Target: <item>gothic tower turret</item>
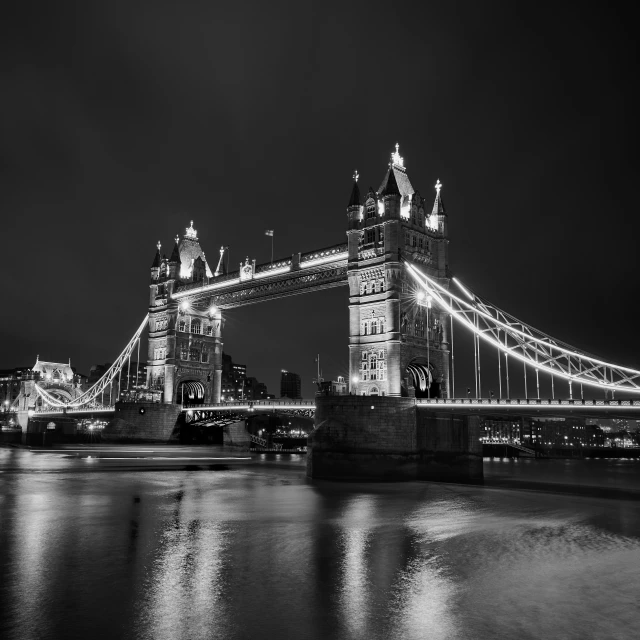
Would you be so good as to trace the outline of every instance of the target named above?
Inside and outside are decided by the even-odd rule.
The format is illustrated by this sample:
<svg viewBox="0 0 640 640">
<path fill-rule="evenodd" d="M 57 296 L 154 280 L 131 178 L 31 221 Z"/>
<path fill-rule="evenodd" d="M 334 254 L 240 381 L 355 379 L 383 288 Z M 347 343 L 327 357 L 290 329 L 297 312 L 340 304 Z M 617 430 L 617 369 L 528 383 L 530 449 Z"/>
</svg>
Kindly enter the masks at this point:
<svg viewBox="0 0 640 640">
<path fill-rule="evenodd" d="M 424 200 L 411 184 L 397 144 L 378 192 L 369 189 L 358 223 L 354 223 L 355 206 L 350 202 L 348 209 L 349 227 L 347 233 L 349 245 L 348 275 L 350 291 L 350 362 L 351 392 L 359 395 L 430 396 L 449 395 L 449 350 L 444 311 L 432 307 L 416 288 L 407 271 L 405 263 L 412 262 L 448 287 L 446 219 L 438 187 L 436 198 L 437 211 L 435 217 L 425 215 Z"/>
<path fill-rule="evenodd" d="M 359 191 L 358 182 L 359 175 L 356 169 L 353 175 L 354 182 L 347 210 L 348 216 L 348 229 L 357 229 L 362 220 L 362 212 L 363 208 L 361 202 L 360 189 Z"/>
</svg>

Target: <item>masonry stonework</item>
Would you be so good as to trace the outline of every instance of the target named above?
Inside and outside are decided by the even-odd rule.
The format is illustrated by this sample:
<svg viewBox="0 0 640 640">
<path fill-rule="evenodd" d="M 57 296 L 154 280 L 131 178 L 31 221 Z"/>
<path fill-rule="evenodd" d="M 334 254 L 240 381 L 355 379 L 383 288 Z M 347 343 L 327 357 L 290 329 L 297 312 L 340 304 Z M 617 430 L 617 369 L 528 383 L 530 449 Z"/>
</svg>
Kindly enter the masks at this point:
<svg viewBox="0 0 640 640">
<path fill-rule="evenodd" d="M 474 483 L 482 482 L 482 445 L 480 441 L 480 422 L 477 416 L 455 416 L 431 410 L 416 403 L 414 398 L 345 396 L 316 397 L 315 427 L 308 439 L 307 472 L 308 477 L 338 480 L 408 481 L 421 480 Z"/>
<path fill-rule="evenodd" d="M 447 289 L 449 285 L 447 217 L 440 194 L 441 183 L 436 183 L 436 196 L 432 209 L 428 210 L 425 199 L 413 188 L 397 146 L 378 191 L 370 188 L 362 202 L 356 173 L 347 212 L 348 220 L 349 341 L 350 391 L 356 395 L 410 397 L 451 397 L 449 373 L 450 349 L 445 311 L 435 307 L 409 274 L 406 263 L 415 264 Z"/>
</svg>

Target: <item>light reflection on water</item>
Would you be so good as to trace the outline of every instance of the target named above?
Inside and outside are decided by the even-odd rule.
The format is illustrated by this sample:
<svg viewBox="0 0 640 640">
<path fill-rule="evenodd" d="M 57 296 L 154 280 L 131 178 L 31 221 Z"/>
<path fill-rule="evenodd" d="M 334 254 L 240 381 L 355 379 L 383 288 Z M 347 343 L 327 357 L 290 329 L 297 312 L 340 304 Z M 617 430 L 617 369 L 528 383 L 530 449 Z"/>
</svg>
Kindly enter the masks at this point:
<svg viewBox="0 0 640 640">
<path fill-rule="evenodd" d="M 501 638 L 632 638 L 640 621 L 637 598 L 640 588 L 640 505 L 634 500 L 423 483 L 362 485 L 306 481 L 302 459 L 221 472 L 90 473 L 75 461 L 52 460 L 51 474 L 40 456 L 37 473 L 29 473 L 29 453 L 12 454 L 8 464 L 4 450 L 0 449 L 0 637 L 8 639 L 55 638 L 147 638 L 151 639 L 248 638 L 450 639 Z M 540 470 L 542 483 L 558 472 L 565 483 L 567 465 L 522 465 L 530 482 Z M 611 466 L 578 467 L 575 477 L 584 472 L 592 483 L 612 484 Z M 633 487 L 638 464 L 620 467 L 627 487 Z"/>
</svg>

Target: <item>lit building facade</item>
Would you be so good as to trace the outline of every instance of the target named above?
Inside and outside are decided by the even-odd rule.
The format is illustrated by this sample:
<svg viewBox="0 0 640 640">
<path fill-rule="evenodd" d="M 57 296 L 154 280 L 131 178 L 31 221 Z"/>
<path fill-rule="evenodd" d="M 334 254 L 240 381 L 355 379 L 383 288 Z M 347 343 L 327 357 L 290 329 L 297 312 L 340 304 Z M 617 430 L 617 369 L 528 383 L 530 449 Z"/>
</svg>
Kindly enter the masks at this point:
<svg viewBox="0 0 640 640">
<path fill-rule="evenodd" d="M 146 383 L 149 390 L 161 392 L 163 402 L 192 403 L 219 402 L 222 373 L 221 315 L 217 308 L 196 302 L 177 302 L 171 298 L 178 285 L 197 287 L 206 283 L 212 274 L 192 223 L 182 238 L 177 237 L 170 257 L 162 256 L 160 242 L 151 268 L 149 308 L 149 335 Z"/>
<path fill-rule="evenodd" d="M 432 208 L 413 187 L 397 145 L 378 191 L 370 188 L 362 200 L 356 171 L 348 211 L 349 348 L 351 391 L 359 395 L 379 395 L 433 397 L 449 395 L 450 354 L 447 316 L 443 310 L 430 306 L 430 300 L 422 298 L 403 261 L 408 259 L 445 287 L 449 287 L 447 217 L 440 192 L 440 181 L 436 185 L 436 196 Z"/>
</svg>

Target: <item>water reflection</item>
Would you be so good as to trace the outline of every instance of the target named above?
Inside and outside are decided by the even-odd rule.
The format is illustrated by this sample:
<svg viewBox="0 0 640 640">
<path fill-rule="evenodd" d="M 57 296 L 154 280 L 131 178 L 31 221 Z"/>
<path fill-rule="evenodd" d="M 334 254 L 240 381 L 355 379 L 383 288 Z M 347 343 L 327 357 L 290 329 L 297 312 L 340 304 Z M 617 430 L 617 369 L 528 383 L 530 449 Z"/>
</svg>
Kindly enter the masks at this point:
<svg viewBox="0 0 640 640">
<path fill-rule="evenodd" d="M 376 639 L 454 638 L 631 638 L 640 621 L 636 600 L 640 587 L 640 506 L 639 502 L 482 487 L 460 487 L 422 483 L 368 485 L 308 482 L 301 466 L 264 463 L 243 471 L 211 472 L 85 473 L 74 460 L 28 473 L 28 457 L 12 456 L 10 464 L 20 471 L 3 473 L 0 488 L 0 635 L 1 639 L 66 638 L 298 638 Z M 610 479 L 609 469 L 601 478 L 606 485 Z M 530 479 L 537 467 L 527 466 Z"/>
<path fill-rule="evenodd" d="M 200 511 L 197 499 L 181 490 L 173 496 L 175 505 L 173 512 L 159 533 L 160 541 L 154 554 L 155 558 L 144 584 L 142 600 L 137 606 L 139 617 L 135 624 L 137 637 L 161 640 L 165 638 L 178 639 L 190 639 L 210 637 L 210 629 L 223 630 L 225 621 L 223 596 L 224 590 L 224 578 L 223 573 L 225 552 L 230 527 L 219 523 L 202 521 L 197 517 Z"/>
<path fill-rule="evenodd" d="M 340 583 L 340 603 L 343 622 L 351 638 L 365 638 L 369 636 L 366 627 L 370 599 L 369 586 L 368 549 L 375 520 L 375 499 L 371 496 L 355 496 L 348 500 L 343 509 L 341 523 L 342 534 L 341 541 L 344 557 L 341 568 Z"/>
</svg>

